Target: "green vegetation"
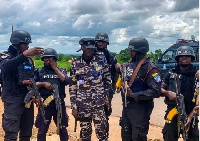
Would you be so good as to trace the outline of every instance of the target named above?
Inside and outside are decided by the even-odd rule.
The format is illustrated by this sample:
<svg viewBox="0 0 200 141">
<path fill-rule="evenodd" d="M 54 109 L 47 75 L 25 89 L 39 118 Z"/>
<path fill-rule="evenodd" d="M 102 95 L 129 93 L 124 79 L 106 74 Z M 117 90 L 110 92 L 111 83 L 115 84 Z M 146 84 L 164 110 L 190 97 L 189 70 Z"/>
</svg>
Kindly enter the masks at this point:
<svg viewBox="0 0 200 141">
<path fill-rule="evenodd" d="M 71 65 L 72 64 L 68 61 L 75 57 L 74 55 L 69 55 L 59 54 L 59 60 L 57 62 L 58 67 L 64 68 L 68 69 L 66 70 L 69 71 Z M 43 65 L 43 61 L 41 61 L 41 56 L 34 56 L 33 58 L 35 65 L 36 69 L 37 68 L 45 66 Z"/>
<path fill-rule="evenodd" d="M 59 54 L 59 60 L 57 62 L 58 67 L 66 68 L 67 70 L 68 71 L 69 71 L 71 64 L 69 61 L 70 60 L 75 57 L 77 57 L 73 55 L 69 55 Z M 110 53 L 115 56 L 116 56 L 118 62 L 121 63 L 126 63 L 130 61 L 131 59 L 130 53 L 128 49 L 127 48 L 123 50 L 121 50 L 119 54 L 112 52 Z M 161 49 L 157 49 L 159 50 L 155 50 L 155 52 L 150 52 L 147 54 L 154 62 L 158 60 L 158 59 L 162 53 Z M 33 59 L 35 63 L 35 67 L 38 68 L 43 66 L 43 61 L 41 61 L 41 56 L 34 56 Z"/>
</svg>

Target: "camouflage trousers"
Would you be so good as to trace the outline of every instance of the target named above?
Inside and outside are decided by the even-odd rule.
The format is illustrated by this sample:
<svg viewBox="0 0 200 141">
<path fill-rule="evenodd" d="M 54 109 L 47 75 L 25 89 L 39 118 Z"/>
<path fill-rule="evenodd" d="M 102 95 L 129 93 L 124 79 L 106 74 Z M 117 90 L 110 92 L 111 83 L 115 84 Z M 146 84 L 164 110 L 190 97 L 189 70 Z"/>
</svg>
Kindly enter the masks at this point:
<svg viewBox="0 0 200 141">
<path fill-rule="evenodd" d="M 95 130 L 96 135 L 99 140 L 100 141 L 106 141 L 107 139 L 106 131 L 107 129 L 107 121 L 104 109 L 104 106 L 100 106 L 102 107 L 93 107 L 89 109 L 84 109 L 78 108 L 80 121 L 80 128 L 81 126 L 80 136 L 82 140 L 83 141 L 91 141 L 92 129 L 92 121 L 94 122 Z"/>
</svg>

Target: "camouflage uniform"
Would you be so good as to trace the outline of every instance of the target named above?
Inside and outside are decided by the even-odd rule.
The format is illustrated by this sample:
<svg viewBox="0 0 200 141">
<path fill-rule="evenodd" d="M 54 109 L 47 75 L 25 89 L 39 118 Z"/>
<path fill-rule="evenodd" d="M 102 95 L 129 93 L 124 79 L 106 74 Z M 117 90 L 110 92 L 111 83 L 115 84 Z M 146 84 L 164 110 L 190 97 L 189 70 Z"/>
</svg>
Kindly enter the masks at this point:
<svg viewBox="0 0 200 141">
<path fill-rule="evenodd" d="M 105 102 L 106 102 L 109 95 L 109 89 L 111 86 L 111 77 L 109 71 L 109 67 L 104 56 L 100 53 L 94 55 L 90 63 L 88 64 L 83 60 L 82 56 L 78 57 L 79 58 L 74 59 L 71 67 L 71 74 L 72 80 L 70 83 L 70 87 L 69 89 L 70 93 L 70 97 L 72 109 L 77 109 L 78 111 L 78 117 L 79 115 L 81 129 L 80 136 L 83 140 L 83 141 L 87 141 L 91 140 L 92 128 L 91 123 L 92 119 L 95 125 L 95 131 L 97 136 L 99 140 L 106 140 L 106 117 L 104 109 Z"/>
</svg>

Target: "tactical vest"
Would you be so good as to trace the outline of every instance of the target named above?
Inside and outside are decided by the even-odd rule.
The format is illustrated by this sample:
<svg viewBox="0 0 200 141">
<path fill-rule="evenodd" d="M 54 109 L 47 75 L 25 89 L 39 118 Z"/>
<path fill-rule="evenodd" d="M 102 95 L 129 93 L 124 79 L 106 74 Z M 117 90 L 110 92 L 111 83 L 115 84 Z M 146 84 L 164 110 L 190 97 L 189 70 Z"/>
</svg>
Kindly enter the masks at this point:
<svg viewBox="0 0 200 141">
<path fill-rule="evenodd" d="M 173 92 L 176 92 L 176 88 L 175 85 L 176 87 L 175 82 L 175 73 L 172 72 L 172 70 L 170 70 L 169 73 L 170 74 L 169 79 L 169 85 L 167 90 L 169 90 Z M 164 101 L 167 105 L 168 104 L 176 105 L 176 102 L 174 101 L 169 100 L 168 96 L 167 98 L 166 96 Z M 181 79 L 179 82 L 181 86 Z"/>
<path fill-rule="evenodd" d="M 53 69 L 50 69 L 43 67 L 38 69 L 39 73 L 39 78 L 40 82 L 48 82 L 52 84 L 57 84 L 59 88 L 59 94 L 61 99 L 65 97 L 65 87 L 64 83 L 61 82 L 58 76 Z M 52 90 L 48 90 L 44 87 L 40 87 L 42 88 L 39 88 L 39 91 L 43 98 L 47 98 L 48 96 L 52 95 L 53 90 L 52 92 Z"/>
<path fill-rule="evenodd" d="M 23 81 L 25 80 L 29 80 L 29 78 L 33 78 L 34 76 L 34 67 L 33 62 L 31 58 L 27 58 L 27 60 L 22 64 L 18 67 L 18 83 L 19 85 L 23 85 Z"/>
<path fill-rule="evenodd" d="M 132 91 L 134 93 L 147 90 L 148 88 L 148 86 L 146 82 L 146 77 L 147 77 L 149 72 L 154 68 L 158 68 L 149 60 L 151 59 L 147 59 L 143 64 L 140 69 L 131 87 L 130 88 Z M 128 64 L 127 69 L 127 81 L 130 82 L 132 76 L 135 69 L 136 69 L 137 65 L 135 62 L 133 63 Z M 133 100 L 135 99 L 127 97 L 128 101 L 135 101 Z M 147 63 L 149 64 L 146 64 Z"/>
<path fill-rule="evenodd" d="M 181 74 L 181 77 L 179 79 L 180 91 L 183 96 L 184 96 L 185 108 L 187 114 L 189 114 L 191 112 L 195 105 L 195 101 L 194 103 L 192 100 L 194 96 L 195 84 L 195 76 L 194 76 L 196 72 L 195 70 L 194 72 L 194 68 L 191 67 L 191 72 L 187 72 L 187 74 L 182 73 L 182 74 L 177 71 L 176 69 L 173 69 L 169 71 L 169 82 L 168 86 L 169 85 L 167 89 L 168 90 L 175 92 L 176 92 L 175 84 L 174 73 L 176 73 Z M 175 101 L 171 101 L 167 98 L 169 97 L 165 97 L 165 103 L 168 105 L 172 105 L 172 103 L 175 107 L 176 103 Z"/>
</svg>

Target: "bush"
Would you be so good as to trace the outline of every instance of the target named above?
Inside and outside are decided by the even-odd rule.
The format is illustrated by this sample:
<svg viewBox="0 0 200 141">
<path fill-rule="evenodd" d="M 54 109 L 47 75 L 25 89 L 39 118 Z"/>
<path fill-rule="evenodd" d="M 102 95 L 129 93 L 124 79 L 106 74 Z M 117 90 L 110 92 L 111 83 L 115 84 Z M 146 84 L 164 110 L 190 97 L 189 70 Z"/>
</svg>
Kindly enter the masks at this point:
<svg viewBox="0 0 200 141">
<path fill-rule="evenodd" d="M 66 68 L 68 72 L 69 72 L 71 65 L 72 64 L 66 61 L 57 61 L 57 66 L 62 68 Z M 44 65 L 43 61 L 39 60 L 34 60 L 35 67 L 38 68 L 45 66 Z"/>
</svg>

